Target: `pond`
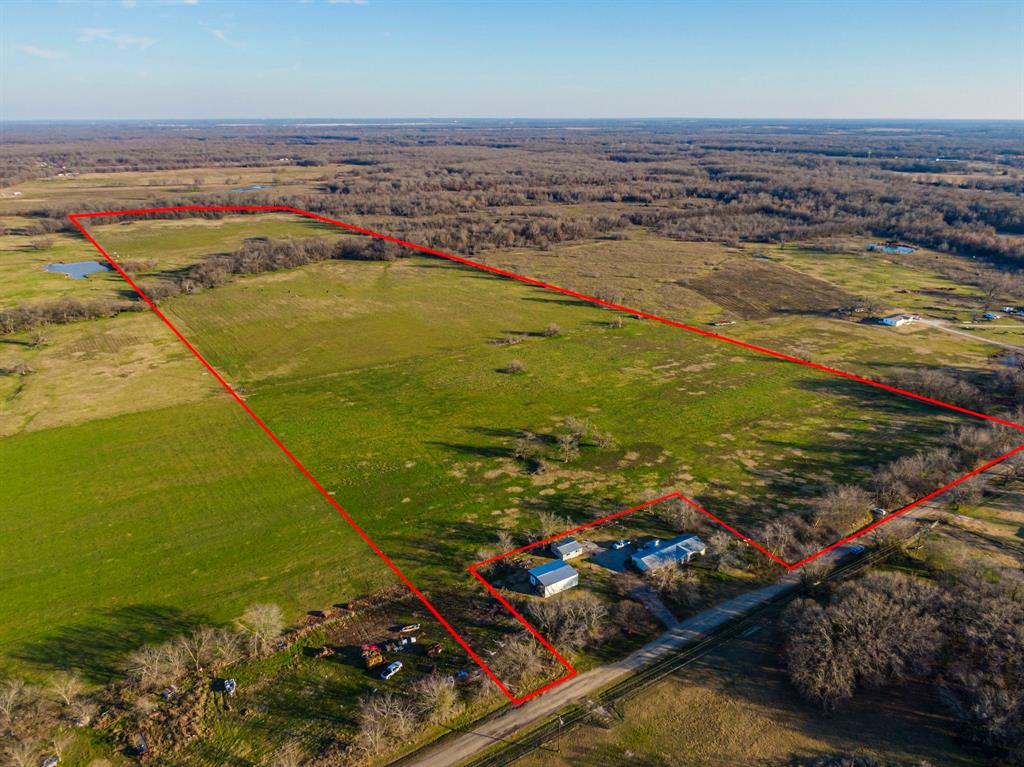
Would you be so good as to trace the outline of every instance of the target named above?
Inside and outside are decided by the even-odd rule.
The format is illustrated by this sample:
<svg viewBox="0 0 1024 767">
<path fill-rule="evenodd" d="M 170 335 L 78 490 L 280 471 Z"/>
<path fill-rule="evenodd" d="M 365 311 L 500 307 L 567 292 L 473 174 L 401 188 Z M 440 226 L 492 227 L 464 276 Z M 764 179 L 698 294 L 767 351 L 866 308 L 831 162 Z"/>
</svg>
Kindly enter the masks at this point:
<svg viewBox="0 0 1024 767">
<path fill-rule="evenodd" d="M 253 185 L 236 188 L 229 190 L 232 192 L 237 192 L 252 191 L 272 188 L 272 185 L 268 184 L 255 184 Z"/>
<path fill-rule="evenodd" d="M 94 273 L 109 271 L 110 267 L 103 263 L 93 260 L 63 263 L 59 262 L 47 265 L 43 268 L 48 272 L 63 273 L 72 279 L 83 279 Z"/>
</svg>

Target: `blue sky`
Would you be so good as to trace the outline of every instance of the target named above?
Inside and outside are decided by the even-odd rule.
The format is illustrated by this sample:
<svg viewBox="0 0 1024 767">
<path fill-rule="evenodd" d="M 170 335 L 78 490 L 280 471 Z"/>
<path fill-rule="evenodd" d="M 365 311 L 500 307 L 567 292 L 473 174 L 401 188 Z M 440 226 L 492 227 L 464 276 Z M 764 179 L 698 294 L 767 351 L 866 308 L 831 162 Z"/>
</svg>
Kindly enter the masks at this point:
<svg viewBox="0 0 1024 767">
<path fill-rule="evenodd" d="M 289 117 L 633 117 L 1024 118 L 1024 0 L 989 2 L 683 2 L 397 2 L 386 0 L 235 2 L 165 0 L 114 2 L 30 2 L 0 1 L 0 119 L 119 119 Z"/>
</svg>

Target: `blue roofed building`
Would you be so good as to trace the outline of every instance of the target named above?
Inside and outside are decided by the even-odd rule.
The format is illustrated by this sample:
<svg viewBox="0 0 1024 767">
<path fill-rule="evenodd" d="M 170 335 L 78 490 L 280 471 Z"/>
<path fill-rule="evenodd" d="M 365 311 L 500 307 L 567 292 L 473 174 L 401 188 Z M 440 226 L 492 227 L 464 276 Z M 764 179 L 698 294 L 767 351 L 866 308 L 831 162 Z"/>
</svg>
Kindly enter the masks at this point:
<svg viewBox="0 0 1024 767">
<path fill-rule="evenodd" d="M 579 579 L 579 574 L 574 568 L 562 561 L 558 560 L 539 565 L 528 570 L 531 585 L 535 587 L 541 596 L 547 597 L 578 585 Z"/>
</svg>

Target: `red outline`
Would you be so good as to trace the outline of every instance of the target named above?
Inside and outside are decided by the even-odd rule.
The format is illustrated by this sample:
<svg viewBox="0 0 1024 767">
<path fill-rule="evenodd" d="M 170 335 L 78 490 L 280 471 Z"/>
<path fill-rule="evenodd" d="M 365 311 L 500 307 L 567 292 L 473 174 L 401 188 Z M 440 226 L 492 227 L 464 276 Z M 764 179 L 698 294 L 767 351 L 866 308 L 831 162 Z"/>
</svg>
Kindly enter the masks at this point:
<svg viewBox="0 0 1024 767">
<path fill-rule="evenodd" d="M 672 497 L 681 499 L 790 571 L 871 530 L 1024 450 L 1023 444 L 913 503 L 793 564 L 788 564 L 755 542 L 681 494 L 673 493 L 504 554 L 469 566 L 470 571 L 567 670 L 566 674 L 522 697 L 515 697 L 425 596 L 374 542 L 237 393 L 85 228 L 78 219 L 191 211 L 250 212 L 285 212 L 313 219 L 508 278 L 709 337 L 908 397 L 1023 431 L 1024 426 L 848 373 L 671 320 L 409 242 L 350 224 L 287 206 L 176 206 L 172 207 L 69 214 L 70 221 L 124 279 L 310 482 L 425 606 L 458 643 L 514 704 L 518 705 L 575 676 L 577 670 L 474 569 L 484 564 L 641 509 Z"/>
</svg>

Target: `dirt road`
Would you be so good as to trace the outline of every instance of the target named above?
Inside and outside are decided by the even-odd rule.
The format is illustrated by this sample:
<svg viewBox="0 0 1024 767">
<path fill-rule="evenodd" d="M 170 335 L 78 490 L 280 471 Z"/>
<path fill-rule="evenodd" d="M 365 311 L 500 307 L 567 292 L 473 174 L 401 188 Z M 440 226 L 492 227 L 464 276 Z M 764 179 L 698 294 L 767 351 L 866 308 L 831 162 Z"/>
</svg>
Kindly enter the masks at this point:
<svg viewBox="0 0 1024 767">
<path fill-rule="evenodd" d="M 949 333 L 968 338 L 972 340 L 1016 351 L 1024 351 L 1024 347 L 1003 342 L 981 336 L 951 327 L 938 320 L 920 319 L 920 323 L 943 331 Z"/>
<path fill-rule="evenodd" d="M 409 767 L 450 767 L 461 763 L 500 740 L 512 737 L 531 725 L 555 713 L 566 706 L 599 691 L 626 674 L 633 672 L 701 638 L 711 631 L 769 601 L 783 592 L 800 584 L 799 573 L 789 573 L 777 583 L 751 591 L 715 606 L 679 623 L 648 644 L 621 660 L 583 673 L 544 694 L 478 725 L 472 730 L 448 738 L 434 746 L 426 748 L 405 764 Z M 836 556 L 841 557 L 847 551 L 836 550 Z"/>
</svg>

